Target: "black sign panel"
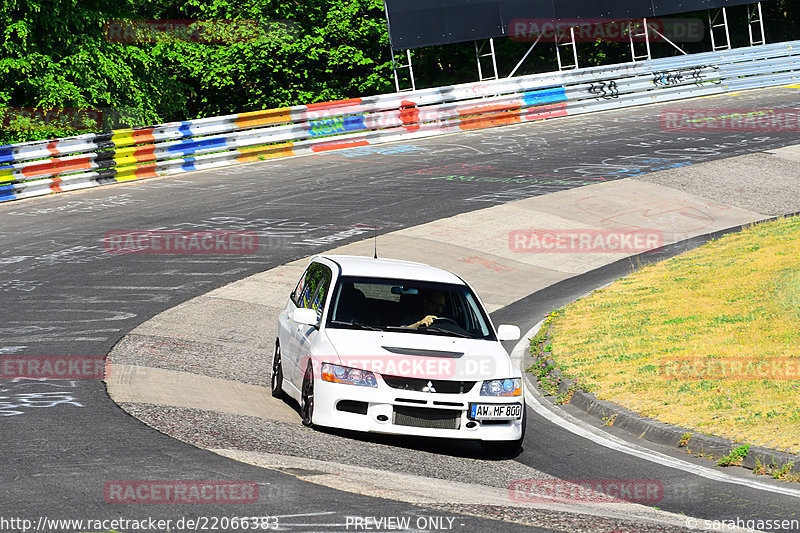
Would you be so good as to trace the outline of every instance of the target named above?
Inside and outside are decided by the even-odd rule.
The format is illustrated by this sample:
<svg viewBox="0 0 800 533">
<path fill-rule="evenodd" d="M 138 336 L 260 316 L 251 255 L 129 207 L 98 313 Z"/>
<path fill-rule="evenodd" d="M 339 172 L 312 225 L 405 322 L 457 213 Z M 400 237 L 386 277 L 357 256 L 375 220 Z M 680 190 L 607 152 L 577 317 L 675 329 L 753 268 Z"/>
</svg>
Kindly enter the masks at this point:
<svg viewBox="0 0 800 533">
<path fill-rule="evenodd" d="M 513 21 L 536 19 L 541 20 L 568 19 L 637 19 L 754 3 L 754 0 L 385 0 L 389 24 L 390 39 L 393 48 L 398 50 L 498 37 L 509 36 Z"/>
<path fill-rule="evenodd" d="M 653 0 L 653 14 L 656 16 L 661 16 L 680 13 L 725 7 L 731 7 L 741 5 L 754 4 L 758 2 L 751 0 L 685 0 L 681 1 L 669 0 L 661 0 L 663 1 Z"/>
</svg>

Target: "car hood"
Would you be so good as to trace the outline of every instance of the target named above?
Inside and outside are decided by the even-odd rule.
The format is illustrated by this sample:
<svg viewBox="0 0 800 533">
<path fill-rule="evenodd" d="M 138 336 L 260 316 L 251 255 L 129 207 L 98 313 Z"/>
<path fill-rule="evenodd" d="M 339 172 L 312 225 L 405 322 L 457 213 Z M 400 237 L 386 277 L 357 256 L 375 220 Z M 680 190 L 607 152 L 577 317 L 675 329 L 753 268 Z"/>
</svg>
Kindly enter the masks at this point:
<svg viewBox="0 0 800 533">
<path fill-rule="evenodd" d="M 379 374 L 394 375 L 427 379 L 466 380 L 472 381 L 520 376 L 520 371 L 514 368 L 507 353 L 499 342 L 493 341 L 401 332 L 386 332 L 340 329 L 326 329 L 326 334 L 338 357 L 338 364 L 372 371 Z"/>
</svg>

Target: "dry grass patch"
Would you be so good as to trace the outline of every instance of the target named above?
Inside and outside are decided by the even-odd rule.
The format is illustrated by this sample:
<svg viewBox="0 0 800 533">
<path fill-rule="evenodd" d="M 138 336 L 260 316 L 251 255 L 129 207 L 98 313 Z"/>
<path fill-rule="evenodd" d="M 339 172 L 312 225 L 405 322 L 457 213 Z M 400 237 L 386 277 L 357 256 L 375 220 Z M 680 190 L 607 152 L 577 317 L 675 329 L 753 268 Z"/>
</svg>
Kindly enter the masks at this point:
<svg viewBox="0 0 800 533">
<path fill-rule="evenodd" d="M 597 396 L 659 420 L 738 441 L 800 453 L 800 382 L 797 374 L 800 363 L 800 216 L 761 224 L 727 236 L 665 262 L 649 266 L 567 307 L 553 323 L 552 355 L 562 370 L 591 386 Z M 771 378 L 782 370 L 795 380 Z"/>
</svg>

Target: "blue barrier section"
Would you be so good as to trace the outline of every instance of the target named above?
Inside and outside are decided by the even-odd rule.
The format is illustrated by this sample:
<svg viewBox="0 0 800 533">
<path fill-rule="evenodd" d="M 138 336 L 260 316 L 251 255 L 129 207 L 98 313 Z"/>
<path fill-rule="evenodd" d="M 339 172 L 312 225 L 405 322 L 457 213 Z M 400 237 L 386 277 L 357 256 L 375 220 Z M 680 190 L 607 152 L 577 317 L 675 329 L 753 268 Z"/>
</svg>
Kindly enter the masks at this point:
<svg viewBox="0 0 800 533">
<path fill-rule="evenodd" d="M 564 101 L 567 100 L 564 87 L 559 87 L 549 88 L 522 93 L 523 102 L 528 106 L 533 106 Z"/>
<path fill-rule="evenodd" d="M 184 120 L 178 130 L 181 134 L 181 138 L 193 137 L 194 133 L 192 130 L 192 123 Z"/>
<path fill-rule="evenodd" d="M 195 162 L 194 158 L 191 158 L 185 162 L 181 165 L 181 169 L 185 171 L 193 171 L 198 169 L 195 166 Z"/>
<path fill-rule="evenodd" d="M 12 183 L 7 185 L 0 185 L 0 202 L 5 201 L 12 200 L 16 199 L 16 195 L 14 193 L 15 186 Z"/>
<path fill-rule="evenodd" d="M 13 147 L 9 145 L 0 146 L 0 163 L 4 163 L 13 162 L 15 158 L 14 159 Z M 5 167 L 0 167 L 1 169 Z"/>
<path fill-rule="evenodd" d="M 193 154 L 198 151 L 203 149 L 224 148 L 227 146 L 227 139 L 220 137 L 217 138 L 207 139 L 196 141 L 190 141 L 182 142 L 173 146 L 168 147 L 167 150 L 169 153 L 180 154 Z"/>
</svg>

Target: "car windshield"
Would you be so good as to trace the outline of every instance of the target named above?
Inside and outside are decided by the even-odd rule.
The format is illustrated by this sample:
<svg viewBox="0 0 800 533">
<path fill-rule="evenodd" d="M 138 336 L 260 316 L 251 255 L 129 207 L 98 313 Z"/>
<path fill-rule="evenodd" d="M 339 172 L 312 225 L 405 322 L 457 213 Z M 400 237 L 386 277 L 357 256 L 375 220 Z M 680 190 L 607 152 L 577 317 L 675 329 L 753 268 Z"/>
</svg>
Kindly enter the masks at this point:
<svg viewBox="0 0 800 533">
<path fill-rule="evenodd" d="M 353 277 L 340 277 L 331 301 L 326 327 L 418 333 L 490 340 L 495 339 L 486 316 L 473 293 L 467 286 L 461 285 L 405 280 Z M 425 323 L 419 323 L 427 317 L 437 317 Z"/>
</svg>

